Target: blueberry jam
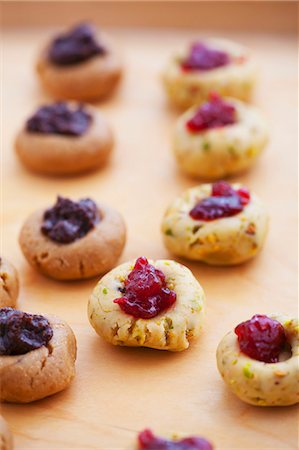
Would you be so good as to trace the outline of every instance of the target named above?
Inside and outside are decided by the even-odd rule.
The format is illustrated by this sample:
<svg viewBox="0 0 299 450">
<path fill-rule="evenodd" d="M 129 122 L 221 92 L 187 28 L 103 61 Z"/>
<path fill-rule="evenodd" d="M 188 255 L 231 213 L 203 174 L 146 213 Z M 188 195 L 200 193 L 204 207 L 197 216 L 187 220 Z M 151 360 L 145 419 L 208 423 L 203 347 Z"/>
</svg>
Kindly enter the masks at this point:
<svg viewBox="0 0 299 450">
<path fill-rule="evenodd" d="M 196 42 L 191 45 L 188 56 L 181 63 L 181 68 L 185 71 L 204 70 L 204 71 L 213 69 L 221 67 L 230 64 L 230 56 L 225 52 L 219 50 L 213 49 L 204 44 L 200 42 Z"/>
<path fill-rule="evenodd" d="M 250 193 L 246 188 L 242 188 L 235 190 L 231 185 L 224 181 L 214 182 L 212 186 L 212 195 L 201 200 L 197 203 L 189 213 L 190 216 L 195 220 L 210 221 L 222 218 L 233 216 L 241 212 L 250 200 Z"/>
<path fill-rule="evenodd" d="M 53 331 L 48 320 L 41 315 L 29 314 L 9 307 L 0 309 L 0 355 L 19 355 L 24 354 L 48 344 L 53 335 Z"/>
<path fill-rule="evenodd" d="M 151 430 L 146 429 L 140 433 L 139 432 L 138 441 L 139 446 L 138 450 L 213 450 L 212 446 L 206 439 L 199 437 L 194 436 L 185 438 L 180 440 L 172 441 L 161 438 L 154 435 Z"/>
<path fill-rule="evenodd" d="M 106 52 L 105 48 L 99 43 L 97 41 L 93 27 L 87 23 L 83 23 L 76 26 L 69 31 L 58 36 L 53 41 L 49 49 L 48 56 L 52 63 L 59 66 L 66 66 L 78 64 L 96 56 L 105 54 Z"/>
<path fill-rule="evenodd" d="M 238 341 L 241 351 L 251 358 L 268 363 L 274 363 L 278 362 L 280 353 L 285 349 L 288 344 L 284 329 L 281 323 L 264 315 L 254 315 L 251 319 L 241 323 L 235 328 L 235 332 L 238 338 Z"/>
<path fill-rule="evenodd" d="M 86 132 L 92 121 L 91 115 L 86 111 L 82 105 L 74 108 L 63 102 L 58 102 L 53 104 L 40 107 L 32 117 L 30 117 L 26 123 L 26 130 L 32 133 L 51 134 L 70 136 L 78 136 L 82 135 Z"/>
<path fill-rule="evenodd" d="M 149 264 L 147 259 L 144 256 L 137 259 L 134 267 L 124 282 L 124 295 L 121 297 L 114 300 L 124 312 L 133 316 L 136 318 L 149 319 L 155 317 L 159 314 L 173 305 L 176 300 L 176 293 L 167 287 L 165 276 L 162 271 Z"/>
<path fill-rule="evenodd" d="M 209 129 L 221 127 L 231 125 L 236 123 L 236 110 L 234 106 L 228 102 L 223 100 L 218 94 L 214 93 L 210 95 L 209 101 L 201 105 L 197 110 L 194 116 L 186 122 L 187 129 L 193 133 L 200 132 Z"/>
<path fill-rule="evenodd" d="M 59 243 L 66 244 L 70 243 L 85 236 L 89 231 L 93 229 L 100 219 L 97 206 L 94 201 L 88 198 L 75 202 L 63 197 L 58 196 L 56 204 L 44 213 L 41 230 L 43 234 L 47 236 L 52 240 Z"/>
</svg>

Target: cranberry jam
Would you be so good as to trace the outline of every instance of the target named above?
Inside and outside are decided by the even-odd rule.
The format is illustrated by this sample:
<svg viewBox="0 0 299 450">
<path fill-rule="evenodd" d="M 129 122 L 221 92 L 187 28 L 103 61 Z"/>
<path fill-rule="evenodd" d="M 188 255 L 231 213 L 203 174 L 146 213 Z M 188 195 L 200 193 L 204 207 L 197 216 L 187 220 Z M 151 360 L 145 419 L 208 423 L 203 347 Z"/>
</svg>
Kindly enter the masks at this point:
<svg viewBox="0 0 299 450">
<path fill-rule="evenodd" d="M 176 293 L 168 288 L 167 288 L 165 276 L 162 271 L 149 264 L 147 259 L 144 257 L 139 257 L 136 261 L 135 266 L 128 276 L 124 283 L 124 295 L 120 298 L 114 300 L 124 312 L 133 316 L 136 318 L 151 319 L 172 306 L 176 300 Z"/>
<path fill-rule="evenodd" d="M 47 210 L 44 214 L 41 230 L 43 234 L 47 236 L 53 241 L 64 244 L 70 243 L 85 236 L 89 231 L 93 229 L 100 219 L 97 206 L 94 201 L 89 198 L 74 202 L 69 199 L 58 196 L 56 204 L 51 208 Z"/>
<path fill-rule="evenodd" d="M 226 52 L 214 49 L 209 47 L 203 43 L 199 42 L 196 42 L 191 45 L 187 58 L 181 62 L 181 66 L 182 70 L 187 71 L 201 70 L 205 71 L 225 66 L 230 63 L 230 56 Z"/>
<path fill-rule="evenodd" d="M 268 363 L 274 363 L 278 362 L 280 353 L 285 349 L 288 344 L 284 329 L 281 323 L 264 315 L 254 315 L 251 319 L 241 323 L 235 329 L 241 351 L 251 358 Z"/>
<path fill-rule="evenodd" d="M 199 437 L 189 437 L 176 441 L 172 441 L 161 438 L 154 435 L 151 430 L 146 429 L 139 434 L 138 438 L 139 450 L 213 450 L 212 446 L 206 439 Z"/>
<path fill-rule="evenodd" d="M 60 66 L 69 66 L 78 64 L 96 56 L 105 54 L 106 52 L 105 48 L 99 43 L 97 41 L 93 27 L 90 24 L 84 23 L 76 26 L 69 31 L 56 37 L 53 41 L 49 49 L 48 56 L 50 61 L 54 64 Z"/>
<path fill-rule="evenodd" d="M 48 344 L 53 335 L 53 331 L 48 320 L 41 315 L 29 314 L 9 307 L 0 309 L 0 355 L 19 355 L 24 354 Z"/>
<path fill-rule="evenodd" d="M 209 99 L 209 101 L 201 105 L 197 110 L 194 116 L 186 122 L 186 126 L 189 131 L 193 133 L 201 132 L 209 129 L 222 127 L 234 124 L 236 123 L 236 110 L 234 106 L 228 102 L 224 100 L 216 93 L 211 93 Z"/>
<path fill-rule="evenodd" d="M 222 218 L 233 216 L 241 212 L 250 200 L 250 193 L 246 188 L 242 188 L 235 190 L 231 185 L 224 181 L 219 181 L 212 184 L 212 195 L 199 201 L 189 213 L 190 216 L 195 220 L 210 221 Z"/>
</svg>

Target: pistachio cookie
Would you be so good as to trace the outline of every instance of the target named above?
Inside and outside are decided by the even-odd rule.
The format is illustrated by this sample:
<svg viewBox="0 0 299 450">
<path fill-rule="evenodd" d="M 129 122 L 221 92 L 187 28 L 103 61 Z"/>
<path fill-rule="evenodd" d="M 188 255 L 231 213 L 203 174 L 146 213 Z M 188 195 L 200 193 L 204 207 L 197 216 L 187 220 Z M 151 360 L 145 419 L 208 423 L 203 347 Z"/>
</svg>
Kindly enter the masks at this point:
<svg viewBox="0 0 299 450">
<path fill-rule="evenodd" d="M 222 95 L 236 98 L 245 101 L 250 100 L 256 77 L 256 67 L 247 49 L 239 44 L 223 39 L 204 39 L 199 41 L 194 42 L 183 50 L 178 52 L 173 56 L 165 70 L 163 77 L 164 85 L 169 98 L 176 105 L 181 108 L 187 108 L 205 101 L 208 97 L 211 91 L 216 91 Z"/>
<path fill-rule="evenodd" d="M 93 107 L 71 102 L 67 103 L 59 102 L 40 107 L 27 121 L 22 130 L 18 133 L 15 143 L 16 152 L 23 164 L 32 171 L 49 175 L 74 175 L 101 167 L 107 162 L 113 147 L 113 137 L 111 129 L 99 111 Z"/>
<path fill-rule="evenodd" d="M 173 148 L 179 167 L 188 175 L 205 179 L 217 179 L 238 173 L 252 166 L 268 142 L 268 131 L 264 118 L 256 108 L 252 106 L 231 98 L 221 98 L 218 94 L 212 93 L 208 101 L 199 106 L 195 106 L 183 114 L 178 120 L 175 128 L 173 140 Z"/>
<path fill-rule="evenodd" d="M 149 347 L 162 350 L 181 351 L 189 348 L 189 341 L 199 335 L 202 325 L 205 296 L 202 288 L 189 269 L 173 261 L 162 260 L 148 261 L 145 257 L 141 257 L 136 260 L 122 264 L 104 276 L 97 284 L 89 300 L 88 311 L 89 320 L 95 331 L 107 341 L 115 345 L 143 347 Z"/>
<path fill-rule="evenodd" d="M 5 420 L 4 420 L 2 416 L 0 416 L 0 449 L 3 450 L 13 450 L 13 440 L 12 435 Z"/>
<path fill-rule="evenodd" d="M 165 245 L 171 252 L 179 256 L 213 265 L 232 265 L 244 262 L 255 256 L 262 248 L 268 229 L 268 215 L 262 202 L 253 194 L 239 184 L 231 185 L 223 181 L 219 181 L 212 184 L 204 184 L 188 190 L 175 200 L 166 211 L 163 219 L 161 228 Z"/>
<path fill-rule="evenodd" d="M 146 429 L 139 433 L 137 446 L 134 448 L 137 450 L 213 450 L 213 447 L 210 442 L 203 438 L 198 436 L 184 437 L 180 437 L 176 434 L 172 436 L 170 440 L 166 438 L 155 436 L 153 432 L 148 429 Z"/>
<path fill-rule="evenodd" d="M 299 403 L 299 333 L 298 320 L 286 316 L 272 315 L 268 317 L 264 315 L 255 315 L 249 320 L 243 322 L 225 336 L 220 343 L 217 350 L 217 365 L 222 377 L 234 394 L 247 403 L 259 406 L 285 406 Z"/>
<path fill-rule="evenodd" d="M 41 53 L 38 59 L 36 69 L 41 82 L 45 90 L 53 97 L 59 99 L 67 99 L 83 101 L 93 101 L 101 99 L 110 95 L 115 88 L 121 76 L 122 69 L 120 60 L 115 51 L 107 41 L 105 37 L 101 34 L 89 24 L 84 23 L 77 25 L 73 28 L 56 36 L 46 47 Z"/>
<path fill-rule="evenodd" d="M 73 280 L 89 278 L 106 272 L 114 266 L 122 251 L 125 244 L 126 232 L 124 221 L 118 212 L 102 204 L 97 205 L 94 201 L 88 198 L 75 202 L 69 199 L 58 197 L 56 204 L 50 209 L 36 211 L 27 219 L 21 230 L 19 238 L 20 245 L 24 255 L 32 266 L 45 275 L 58 280 Z"/>
<path fill-rule="evenodd" d="M 17 271 L 11 263 L 5 259 L 0 257 L 0 308 L 5 306 L 14 307 L 16 306 L 17 299 L 19 291 L 19 281 Z"/>
<path fill-rule="evenodd" d="M 76 339 L 71 329 L 65 322 L 54 316 L 46 316 L 31 314 L 9 308 L 0 308 L 0 381 L 1 401 L 17 403 L 28 403 L 52 395 L 67 388 L 75 375 Z"/>
</svg>

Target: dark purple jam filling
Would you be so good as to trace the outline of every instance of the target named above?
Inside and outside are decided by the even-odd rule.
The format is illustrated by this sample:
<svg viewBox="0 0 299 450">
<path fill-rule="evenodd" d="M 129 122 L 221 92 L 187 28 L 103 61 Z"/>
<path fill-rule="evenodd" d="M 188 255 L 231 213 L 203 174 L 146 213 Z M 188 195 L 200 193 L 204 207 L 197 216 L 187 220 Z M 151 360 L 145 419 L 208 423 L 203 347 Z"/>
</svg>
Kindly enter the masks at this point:
<svg viewBox="0 0 299 450">
<path fill-rule="evenodd" d="M 186 126 L 188 130 L 194 133 L 200 132 L 208 129 L 221 127 L 229 125 L 236 123 L 236 111 L 234 106 L 228 102 L 223 100 L 218 94 L 214 93 L 210 95 L 209 101 L 201 105 L 197 110 L 194 116 L 186 122 Z"/>
<path fill-rule="evenodd" d="M 151 430 L 147 429 L 138 434 L 138 438 L 139 450 L 213 450 L 212 446 L 206 439 L 199 437 L 194 436 L 175 441 L 171 441 L 154 435 Z"/>
<path fill-rule="evenodd" d="M 211 221 L 217 219 L 233 216 L 241 212 L 250 200 L 250 193 L 246 188 L 242 188 L 235 190 L 231 185 L 224 181 L 214 182 L 212 186 L 212 195 L 199 201 L 189 213 L 190 216 L 195 220 Z"/>
<path fill-rule="evenodd" d="M 72 108 L 67 104 L 62 102 L 58 102 L 51 105 L 47 105 L 39 108 L 33 116 L 29 118 L 26 124 L 26 130 L 33 133 L 52 134 L 71 136 L 78 136 L 82 135 L 86 132 L 92 121 L 92 116 L 86 111 L 82 105 Z"/>
<path fill-rule="evenodd" d="M 19 355 L 24 354 L 48 344 L 53 335 L 53 331 L 48 320 L 41 315 L 29 314 L 9 307 L 0 309 L 0 355 Z"/>
<path fill-rule="evenodd" d="M 181 67 L 184 71 L 205 70 L 209 70 L 224 66 L 230 64 L 230 56 L 225 52 L 218 50 L 210 48 L 204 44 L 200 42 L 196 42 L 191 45 L 187 58 L 181 62 Z"/>
<path fill-rule="evenodd" d="M 58 196 L 56 204 L 45 212 L 43 218 L 43 222 L 41 228 L 42 233 L 48 237 L 53 241 L 64 244 L 68 244 L 85 236 L 89 231 L 93 229 L 100 220 L 100 218 L 97 206 L 94 201 L 88 198 L 75 202 L 63 197 Z"/>
<path fill-rule="evenodd" d="M 144 256 L 137 259 L 134 267 L 124 282 L 123 297 L 115 299 L 114 302 L 117 303 L 124 312 L 137 318 L 148 319 L 155 317 L 163 311 L 171 307 L 176 302 L 176 293 L 168 288 L 167 288 L 165 276 L 162 271 L 159 270 L 152 266 Z"/>
<path fill-rule="evenodd" d="M 64 66 L 75 65 L 90 59 L 98 55 L 102 55 L 106 53 L 106 49 L 97 41 L 94 28 L 89 24 L 84 23 L 76 26 L 69 31 L 58 36 L 53 40 L 48 53 L 48 57 L 53 64 L 60 66 Z"/>
</svg>

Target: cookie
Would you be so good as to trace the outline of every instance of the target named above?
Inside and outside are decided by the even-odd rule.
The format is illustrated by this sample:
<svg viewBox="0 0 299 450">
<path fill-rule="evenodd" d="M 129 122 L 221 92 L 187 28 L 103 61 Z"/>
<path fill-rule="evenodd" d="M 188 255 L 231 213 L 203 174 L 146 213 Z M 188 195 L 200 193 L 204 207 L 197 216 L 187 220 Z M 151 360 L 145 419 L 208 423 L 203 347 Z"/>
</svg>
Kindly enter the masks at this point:
<svg viewBox="0 0 299 450">
<path fill-rule="evenodd" d="M 241 101 L 230 98 L 222 98 L 217 94 L 211 94 L 208 101 L 199 106 L 192 107 L 179 118 L 176 124 L 173 137 L 173 149 L 178 165 L 187 175 L 204 179 L 215 180 L 241 172 L 251 167 L 264 149 L 268 141 L 268 129 L 265 121 L 258 109 Z"/>
<path fill-rule="evenodd" d="M 164 243 L 168 250 L 174 254 L 191 260 L 200 261 L 213 265 L 232 265 L 242 263 L 256 256 L 262 248 L 268 231 L 268 215 L 263 204 L 258 197 L 239 184 L 229 184 L 223 181 L 219 181 L 212 184 L 204 184 L 187 190 L 170 205 L 164 215 L 161 227 Z"/>
<path fill-rule="evenodd" d="M 203 438 L 198 436 L 185 436 L 181 433 L 177 434 L 173 434 L 170 439 L 162 437 L 156 436 L 150 429 L 146 429 L 138 434 L 138 440 L 135 450 L 168 450 L 172 449 L 181 450 L 213 450 L 213 446 L 210 442 Z"/>
<path fill-rule="evenodd" d="M 109 159 L 113 146 L 113 134 L 105 119 L 97 109 L 91 106 L 77 104 L 73 102 L 65 103 L 60 102 L 43 106 L 37 110 L 33 116 L 28 119 L 25 125 L 16 137 L 15 148 L 17 155 L 26 168 L 35 172 L 48 175 L 74 175 L 102 167 Z"/>
<path fill-rule="evenodd" d="M 0 345 L 0 382 L 1 402 L 26 403 L 41 399 L 61 391 L 68 387 L 75 375 L 76 340 L 73 332 L 66 322 L 54 316 L 44 316 L 28 314 L 9 308 L 1 308 L 0 313 L 0 327 L 2 327 Z"/>
<path fill-rule="evenodd" d="M 163 76 L 164 87 L 171 102 L 177 106 L 185 109 L 207 100 L 211 91 L 215 91 L 222 95 L 236 98 L 245 101 L 249 101 L 251 97 L 256 78 L 256 66 L 247 49 L 241 45 L 224 39 L 204 39 L 193 43 L 185 49 L 179 51 L 173 56 L 165 70 Z"/>
<path fill-rule="evenodd" d="M 3 450 L 13 450 L 13 442 L 12 435 L 8 427 L 6 421 L 2 418 L 4 417 L 0 416 L 0 449 Z"/>
<path fill-rule="evenodd" d="M 5 259 L 0 257 L 0 308 L 6 306 L 15 307 L 16 305 L 18 295 L 19 291 L 19 281 L 17 272 L 13 265 Z"/>
<path fill-rule="evenodd" d="M 237 396 L 243 401 L 250 404 L 260 406 L 285 406 L 299 403 L 299 347 L 298 320 L 286 316 L 276 315 L 267 316 L 257 315 L 248 321 L 242 323 L 232 331 L 225 335 L 217 349 L 217 364 L 219 372 L 227 385 L 232 391 Z"/>
<path fill-rule="evenodd" d="M 144 347 L 148 347 L 161 350 L 180 351 L 187 349 L 191 340 L 200 334 L 204 313 L 205 296 L 202 288 L 189 269 L 173 261 L 162 260 L 150 261 L 142 257 L 136 260 L 122 264 L 104 276 L 97 284 L 89 300 L 88 311 L 89 320 L 96 332 L 108 342 L 114 345 Z"/>
<path fill-rule="evenodd" d="M 94 101 L 102 99 L 111 95 L 120 79 L 122 71 L 121 63 L 118 55 L 106 38 L 106 37 L 98 33 L 90 24 L 79 24 L 70 30 L 55 37 L 42 51 L 38 58 L 36 69 L 40 80 L 43 87 L 50 95 L 59 100 L 64 99 L 83 101 Z"/>
<path fill-rule="evenodd" d="M 88 278 L 107 272 L 115 265 L 125 245 L 126 233 L 125 225 L 121 216 L 117 211 L 102 204 L 96 205 L 91 199 L 85 199 L 75 202 L 58 196 L 56 204 L 48 210 L 39 210 L 30 215 L 22 227 L 19 238 L 19 242 L 24 255 L 30 264 L 36 269 L 45 275 L 58 280 L 76 280 Z"/>
</svg>

